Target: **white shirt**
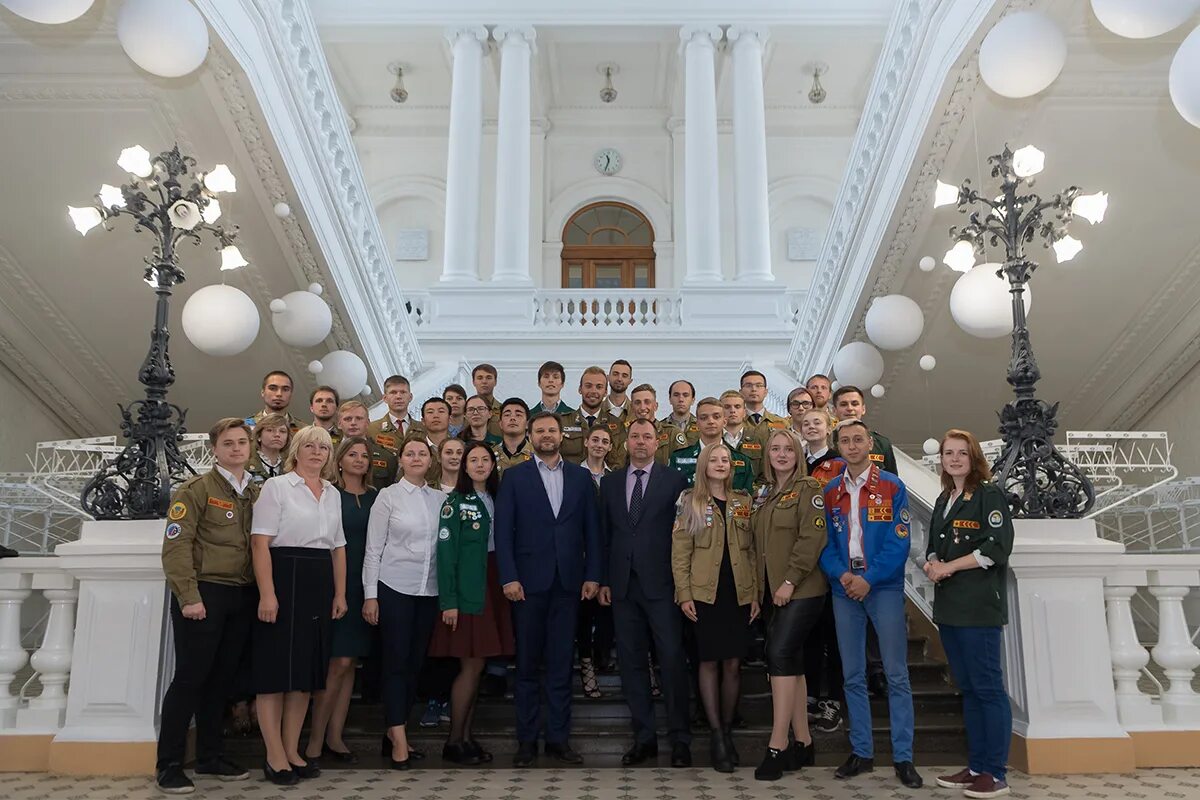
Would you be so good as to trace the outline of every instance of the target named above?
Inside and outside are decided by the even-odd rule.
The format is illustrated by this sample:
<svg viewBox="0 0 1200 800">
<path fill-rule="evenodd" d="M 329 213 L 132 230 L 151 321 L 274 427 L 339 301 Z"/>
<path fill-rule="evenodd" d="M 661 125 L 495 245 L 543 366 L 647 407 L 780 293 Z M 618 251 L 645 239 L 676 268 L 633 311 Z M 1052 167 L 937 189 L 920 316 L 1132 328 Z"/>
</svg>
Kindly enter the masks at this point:
<svg viewBox="0 0 1200 800">
<path fill-rule="evenodd" d="M 856 478 L 851 478 L 848 469 L 842 476 L 845 488 L 850 497 L 849 528 L 849 540 L 848 553 L 850 558 L 864 558 L 862 524 L 860 514 L 860 500 L 861 490 L 866 484 L 870 474 L 869 466 Z"/>
<path fill-rule="evenodd" d="M 411 424 L 410 419 L 408 415 L 402 419 L 395 418 L 389 411 L 388 418 L 394 430 L 401 432 L 402 436 L 407 435 L 409 427 Z"/>
<path fill-rule="evenodd" d="M 807 460 L 810 464 L 823 456 L 828 452 L 829 448 L 827 446 L 817 451 L 809 451 L 806 455 Z"/>
<path fill-rule="evenodd" d="M 627 399 L 625 403 L 619 406 L 615 405 L 609 398 L 608 402 L 611 415 L 618 416 L 623 416 L 629 401 Z"/>
<path fill-rule="evenodd" d="M 215 467 L 219 474 L 227 480 L 238 495 L 243 496 L 247 487 L 251 480 L 251 476 L 247 471 L 243 469 L 241 482 L 234 480 L 232 473 L 216 463 Z"/>
<path fill-rule="evenodd" d="M 369 519 L 362 579 L 365 599 L 377 599 L 379 581 L 398 593 L 419 596 L 434 596 L 438 594 L 436 568 L 436 549 L 439 515 L 447 494 L 427 485 L 418 487 L 403 479 L 380 491 L 372 507 Z"/>
<path fill-rule="evenodd" d="M 736 436 L 726 431 L 722 433 L 723 439 L 729 446 L 735 448 L 739 447 L 745 433 L 745 427 L 743 426 Z"/>
<path fill-rule="evenodd" d="M 254 504 L 251 534 L 272 537 L 270 547 L 299 547 L 332 550 L 346 545 L 341 516 L 341 498 L 335 486 L 327 480 L 321 479 L 322 491 L 319 499 L 310 491 L 303 477 L 294 471 L 268 479 L 263 485 L 258 499 Z"/>
</svg>

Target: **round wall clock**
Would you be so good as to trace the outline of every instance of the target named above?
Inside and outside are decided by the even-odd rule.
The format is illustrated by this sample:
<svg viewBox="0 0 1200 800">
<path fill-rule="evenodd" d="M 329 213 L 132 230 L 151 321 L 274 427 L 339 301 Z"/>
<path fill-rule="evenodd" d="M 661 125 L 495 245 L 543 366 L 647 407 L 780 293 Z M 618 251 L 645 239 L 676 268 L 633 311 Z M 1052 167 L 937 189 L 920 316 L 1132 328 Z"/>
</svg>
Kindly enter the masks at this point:
<svg viewBox="0 0 1200 800">
<path fill-rule="evenodd" d="M 596 170 L 603 175 L 611 176 L 619 172 L 622 166 L 622 158 L 620 153 L 614 148 L 604 148 L 597 152 L 594 158 L 594 165 Z"/>
</svg>

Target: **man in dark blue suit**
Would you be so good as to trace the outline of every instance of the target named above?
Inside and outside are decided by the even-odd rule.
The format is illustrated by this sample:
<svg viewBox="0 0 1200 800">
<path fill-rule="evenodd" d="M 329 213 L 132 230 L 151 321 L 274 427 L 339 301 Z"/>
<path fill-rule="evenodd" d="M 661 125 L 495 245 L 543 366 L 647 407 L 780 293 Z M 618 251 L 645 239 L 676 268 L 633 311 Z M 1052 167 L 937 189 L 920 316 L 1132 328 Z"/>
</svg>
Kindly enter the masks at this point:
<svg viewBox="0 0 1200 800">
<path fill-rule="evenodd" d="M 513 603 L 516 643 L 517 679 L 515 689 L 518 747 L 513 766 L 531 766 L 536 759 L 540 702 L 539 668 L 544 664 L 546 679 L 545 753 L 567 764 L 582 764 L 582 757 L 569 746 L 571 680 L 577 613 L 581 599 L 590 599 L 598 595 L 602 556 L 594 484 L 588 469 L 566 462 L 559 453 L 562 437 L 561 421 L 554 413 L 544 412 L 532 416 L 529 426 L 534 458 L 505 470 L 495 505 L 495 549 L 499 574 L 505 596 Z"/>
<path fill-rule="evenodd" d="M 674 587 L 671 560 L 671 541 L 678 497 L 689 485 L 683 473 L 654 461 L 658 445 L 657 430 L 652 420 L 638 418 L 630 424 L 627 435 L 628 467 L 605 475 L 600 484 L 600 517 L 606 560 L 599 602 L 613 605 L 617 649 L 623 688 L 632 714 L 635 742 L 622 758 L 623 766 L 634 766 L 657 756 L 656 726 L 649 671 L 649 634 L 653 636 L 662 673 L 662 686 L 672 747 L 671 766 L 690 767 L 689 682 L 682 642 L 682 616 L 674 601 Z"/>
</svg>

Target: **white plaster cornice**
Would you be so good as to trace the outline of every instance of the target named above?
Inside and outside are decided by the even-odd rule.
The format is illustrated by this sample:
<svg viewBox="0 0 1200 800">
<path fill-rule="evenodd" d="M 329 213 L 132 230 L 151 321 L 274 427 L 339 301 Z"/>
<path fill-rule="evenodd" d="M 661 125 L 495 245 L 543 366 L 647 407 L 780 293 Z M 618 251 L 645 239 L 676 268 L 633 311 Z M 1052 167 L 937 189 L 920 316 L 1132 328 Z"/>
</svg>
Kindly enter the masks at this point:
<svg viewBox="0 0 1200 800">
<path fill-rule="evenodd" d="M 349 313 L 353 316 L 362 354 L 375 383 L 397 371 L 413 376 L 424 367 L 419 347 L 364 180 L 358 158 L 307 2 L 296 0 L 197 0 L 197 5 L 245 72 L 312 230 L 316 244 L 330 266 L 335 287 Z"/>
</svg>

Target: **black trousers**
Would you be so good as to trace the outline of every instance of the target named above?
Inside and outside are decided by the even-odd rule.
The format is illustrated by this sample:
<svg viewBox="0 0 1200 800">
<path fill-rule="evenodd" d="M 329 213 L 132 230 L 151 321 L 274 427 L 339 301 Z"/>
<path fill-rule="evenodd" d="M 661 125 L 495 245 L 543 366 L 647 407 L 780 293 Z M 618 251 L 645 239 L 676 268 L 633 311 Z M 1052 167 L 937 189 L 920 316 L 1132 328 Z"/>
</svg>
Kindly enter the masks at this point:
<svg viewBox="0 0 1200 800">
<path fill-rule="evenodd" d="M 827 591 L 819 620 L 809 633 L 804 645 L 804 669 L 808 695 L 816 699 L 826 698 L 844 702 L 844 681 L 831 597 Z"/>
<path fill-rule="evenodd" d="M 414 596 L 396 592 L 381 582 L 378 586 L 379 618 L 381 632 L 383 669 L 382 692 L 387 727 L 405 725 L 417 697 L 417 684 L 438 611 L 438 598 L 434 596 Z"/>
<path fill-rule="evenodd" d="M 651 637 L 656 648 L 662 677 L 662 690 L 667 712 L 668 730 L 672 743 L 690 744 L 689 697 L 690 682 L 683 647 L 682 617 L 670 594 L 652 601 L 646 597 L 636 574 L 631 572 L 625 598 L 613 600 L 613 615 L 619 666 L 624 694 L 631 711 L 633 731 L 637 742 L 649 744 L 656 741 L 655 713 L 651 691 L 648 661 Z"/>
<path fill-rule="evenodd" d="M 614 624 L 612 608 L 600 605 L 597 599 L 580 601 L 576 634 L 578 655 L 580 659 L 591 659 L 602 665 L 608 663 L 614 643 Z"/>
<path fill-rule="evenodd" d="M 221 727 L 226 704 L 236 687 L 236 679 L 257 607 L 257 592 L 253 586 L 232 586 L 200 581 L 198 587 L 206 612 L 204 620 L 185 620 L 177 598 L 171 597 L 171 617 L 175 651 L 175 674 L 163 700 L 157 754 L 157 768 L 184 762 L 188 730 L 194 716 L 197 728 L 197 763 L 211 762 L 220 756 L 222 751 Z"/>
</svg>

